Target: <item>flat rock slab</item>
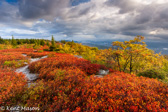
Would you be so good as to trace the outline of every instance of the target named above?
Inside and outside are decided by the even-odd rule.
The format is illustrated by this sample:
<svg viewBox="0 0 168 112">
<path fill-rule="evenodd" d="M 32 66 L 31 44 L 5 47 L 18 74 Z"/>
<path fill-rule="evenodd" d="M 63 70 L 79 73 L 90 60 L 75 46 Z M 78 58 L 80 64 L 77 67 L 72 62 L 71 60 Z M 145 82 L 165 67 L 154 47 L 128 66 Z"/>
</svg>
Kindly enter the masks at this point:
<svg viewBox="0 0 168 112">
<path fill-rule="evenodd" d="M 29 82 L 36 80 L 38 78 L 38 74 L 30 73 L 30 70 L 28 68 L 29 65 L 25 65 L 27 66 L 21 67 L 15 70 L 17 71 L 14 72 L 21 73 L 25 74 L 25 75 L 28 79 Z M 40 58 L 31 58 L 30 61 L 31 63 L 37 61 L 38 61 L 42 59 L 47 58 L 47 56 L 44 56 Z M 22 54 L 22 55 L 27 56 L 26 54 Z"/>
</svg>

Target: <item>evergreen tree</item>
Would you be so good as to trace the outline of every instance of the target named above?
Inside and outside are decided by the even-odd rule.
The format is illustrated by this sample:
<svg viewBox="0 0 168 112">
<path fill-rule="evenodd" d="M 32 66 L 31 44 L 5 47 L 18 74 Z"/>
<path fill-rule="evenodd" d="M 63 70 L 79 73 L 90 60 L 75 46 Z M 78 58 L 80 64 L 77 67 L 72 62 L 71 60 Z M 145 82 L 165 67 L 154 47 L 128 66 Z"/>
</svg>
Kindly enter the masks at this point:
<svg viewBox="0 0 168 112">
<path fill-rule="evenodd" d="M 1 37 L 0 35 L 0 44 L 3 44 L 4 42 L 4 41 Z"/>
<path fill-rule="evenodd" d="M 55 46 L 55 41 L 53 36 L 52 34 L 52 39 L 51 40 L 52 46 Z"/>
<path fill-rule="evenodd" d="M 20 39 L 16 39 L 17 45 L 21 44 L 21 40 Z"/>
<path fill-rule="evenodd" d="M 49 41 L 47 41 L 46 45 L 49 46 L 50 46 Z"/>
<path fill-rule="evenodd" d="M 61 40 L 61 43 L 65 44 L 67 42 L 65 40 Z"/>
<path fill-rule="evenodd" d="M 16 40 L 15 40 L 13 35 L 12 34 L 12 39 L 11 43 L 14 47 L 15 46 L 17 45 Z"/>
<path fill-rule="evenodd" d="M 45 42 L 43 38 L 40 42 L 40 45 L 44 46 L 45 44 Z"/>
<path fill-rule="evenodd" d="M 39 44 L 39 40 L 35 40 L 35 42 L 33 46 L 34 49 L 38 49 L 40 47 Z"/>
<path fill-rule="evenodd" d="M 54 51 L 56 47 L 55 46 L 55 41 L 53 36 L 52 34 L 51 42 L 50 51 Z"/>
<path fill-rule="evenodd" d="M 36 40 L 38 47 L 40 44 L 40 40 L 38 38 L 37 41 Z"/>
</svg>

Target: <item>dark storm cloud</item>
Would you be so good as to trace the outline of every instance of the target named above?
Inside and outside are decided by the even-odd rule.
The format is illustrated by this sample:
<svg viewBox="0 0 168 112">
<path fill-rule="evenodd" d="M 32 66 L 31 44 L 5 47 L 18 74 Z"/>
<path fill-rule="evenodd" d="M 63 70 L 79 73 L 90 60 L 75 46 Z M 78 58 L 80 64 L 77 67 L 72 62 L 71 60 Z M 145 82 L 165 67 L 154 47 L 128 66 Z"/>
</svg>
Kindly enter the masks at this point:
<svg viewBox="0 0 168 112">
<path fill-rule="evenodd" d="M 135 20 L 136 24 L 145 24 L 153 20 L 153 16 L 155 12 L 153 11 L 155 10 L 150 9 L 152 8 L 146 7 L 141 11 L 139 12 L 140 14 L 135 17 Z"/>
<path fill-rule="evenodd" d="M 15 21 L 15 20 L 18 16 L 17 17 L 18 11 L 17 7 L 7 3 L 4 1 L 2 1 L 0 5 L 0 22 L 11 22 L 12 20 Z"/>
<path fill-rule="evenodd" d="M 154 37 L 158 37 L 164 40 L 167 40 L 163 42 L 168 42 L 167 39 L 168 41 L 168 34 L 157 34 L 159 35 L 155 35 Z"/>
<path fill-rule="evenodd" d="M 57 33 L 61 32 L 63 34 L 70 36 L 70 37 L 77 33 L 83 32 L 82 31 L 84 28 L 84 24 L 83 27 L 78 24 L 70 23 L 71 22 L 66 22 L 66 23 L 65 25 L 65 21 L 55 21 L 52 23 L 54 23 L 52 27 L 52 30 L 50 30 L 50 33 Z"/>
<path fill-rule="evenodd" d="M 105 4 L 109 6 L 114 6 L 120 8 L 120 9 L 119 13 L 123 14 L 121 13 L 126 13 L 132 11 L 136 9 L 138 4 L 135 2 L 133 1 L 135 0 L 108 0 Z"/>
<path fill-rule="evenodd" d="M 90 7 L 86 8 L 82 10 L 79 11 L 79 15 L 85 15 L 90 11 Z"/>
<path fill-rule="evenodd" d="M 168 3 L 161 4 L 153 3 L 147 4 L 143 4 L 139 3 L 139 5 L 136 1 L 130 0 L 108 0 L 105 4 L 109 7 L 115 7 L 119 8 L 119 10 L 118 14 L 125 14 L 130 15 L 125 17 L 125 23 L 124 21 L 122 25 L 120 23 L 116 29 L 118 29 L 117 32 L 121 32 L 124 35 L 134 36 L 139 35 L 158 37 L 162 38 L 163 39 L 168 39 L 168 34 L 160 34 L 168 30 L 168 7 Z M 155 33 L 152 34 L 151 32 L 153 32 L 158 29 L 162 29 L 160 33 L 160 30 L 159 30 Z M 135 13 L 135 15 L 132 14 Z"/>
<path fill-rule="evenodd" d="M 66 13 L 66 17 L 69 18 L 78 18 L 82 16 L 86 16 L 90 11 L 92 7 L 92 4 L 87 4 L 85 5 L 80 5 L 69 8 L 68 12 Z"/>
<path fill-rule="evenodd" d="M 137 30 L 133 31 L 123 31 L 122 34 L 124 35 L 135 36 L 140 35 L 144 36 L 148 34 L 147 33 L 143 31 L 137 31 L 139 30 L 135 31 Z"/>
<path fill-rule="evenodd" d="M 38 19 L 40 18 L 52 20 L 56 17 L 62 15 L 62 9 L 66 8 L 70 5 L 70 1 L 68 0 L 19 0 L 19 9 L 21 16 L 25 19 Z"/>
</svg>

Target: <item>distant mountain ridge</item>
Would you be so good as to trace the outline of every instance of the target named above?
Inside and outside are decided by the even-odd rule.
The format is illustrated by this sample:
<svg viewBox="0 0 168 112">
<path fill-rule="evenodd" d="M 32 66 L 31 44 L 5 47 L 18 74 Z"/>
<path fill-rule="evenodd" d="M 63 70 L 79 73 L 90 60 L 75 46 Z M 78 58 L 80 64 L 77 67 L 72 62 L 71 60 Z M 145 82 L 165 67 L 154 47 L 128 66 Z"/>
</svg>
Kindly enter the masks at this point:
<svg viewBox="0 0 168 112">
<path fill-rule="evenodd" d="M 146 42 L 147 46 L 147 48 L 151 49 L 155 51 L 157 53 L 161 52 L 161 54 L 168 54 L 168 42 Z M 113 45 L 110 44 L 114 41 L 91 41 L 85 42 L 87 41 L 83 42 L 80 42 L 84 45 L 87 45 L 93 47 L 98 47 L 100 49 L 107 49 Z"/>
<path fill-rule="evenodd" d="M 157 53 L 162 52 L 160 53 L 164 55 L 165 54 L 167 54 L 168 56 L 168 42 L 155 41 L 151 41 L 150 43 L 150 41 L 146 41 L 147 47 L 147 48 L 151 49 L 155 51 L 155 53 Z M 81 44 L 86 45 L 92 47 L 98 47 L 100 49 L 107 49 L 112 46 L 111 43 L 115 41 L 124 41 L 122 40 L 108 40 L 98 41 L 90 40 L 92 41 L 88 40 L 90 41 L 73 41 L 76 43 L 83 43 Z M 73 40 L 71 40 L 64 40 L 68 42 L 71 41 Z"/>
</svg>

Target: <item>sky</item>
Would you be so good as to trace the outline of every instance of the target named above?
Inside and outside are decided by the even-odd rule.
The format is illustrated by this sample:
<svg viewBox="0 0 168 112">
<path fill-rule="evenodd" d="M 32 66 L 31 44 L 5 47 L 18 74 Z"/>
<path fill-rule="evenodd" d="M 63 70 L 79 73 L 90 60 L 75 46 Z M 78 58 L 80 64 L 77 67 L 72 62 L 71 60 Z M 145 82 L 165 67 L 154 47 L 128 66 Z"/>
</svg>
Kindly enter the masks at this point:
<svg viewBox="0 0 168 112">
<path fill-rule="evenodd" d="M 3 38 L 11 38 L 11 34 L 16 38 L 36 38 L 51 39 L 51 35 L 55 36 L 55 40 L 75 40 L 80 41 L 99 40 L 122 39 L 133 39 L 135 36 L 140 35 L 144 36 L 147 40 L 152 41 L 168 41 L 168 0 L 0 0 L 0 36 Z"/>
</svg>

